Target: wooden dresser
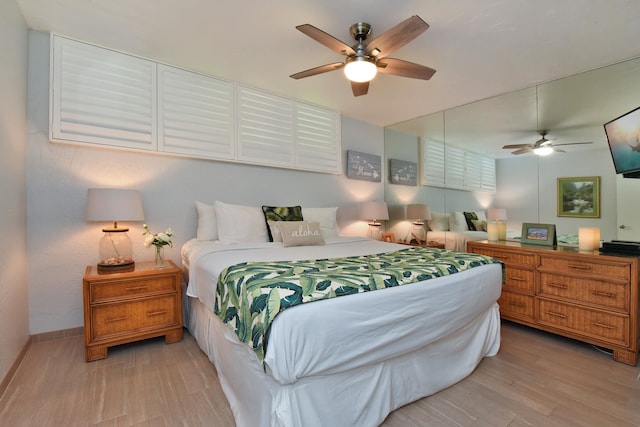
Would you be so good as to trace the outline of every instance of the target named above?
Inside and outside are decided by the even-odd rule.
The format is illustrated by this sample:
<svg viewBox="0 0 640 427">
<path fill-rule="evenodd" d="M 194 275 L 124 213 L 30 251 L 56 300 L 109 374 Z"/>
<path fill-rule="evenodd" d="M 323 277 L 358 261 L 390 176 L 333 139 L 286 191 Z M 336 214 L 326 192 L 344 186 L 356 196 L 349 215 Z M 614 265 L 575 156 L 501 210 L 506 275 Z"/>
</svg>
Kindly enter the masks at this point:
<svg viewBox="0 0 640 427">
<path fill-rule="evenodd" d="M 506 267 L 502 294 L 499 300 L 500 310 L 502 318 L 613 350 L 613 360 L 635 366 L 638 360 L 639 342 L 639 259 L 635 257 L 618 256 L 601 254 L 597 251 L 580 251 L 576 248 L 559 246 L 555 248 L 522 244 L 508 241 L 492 242 L 467 242 L 467 252 L 487 255 L 501 260 Z"/>
<path fill-rule="evenodd" d="M 83 288 L 85 331 L 85 353 L 87 361 L 107 358 L 108 347 L 154 337 L 165 336 L 165 342 L 170 343 L 182 340 L 183 334 L 181 278 L 181 270 L 171 261 L 165 261 L 166 268 L 157 269 L 154 262 L 136 262 L 134 271 L 108 274 L 98 274 L 95 266 L 87 266 L 83 282 Z"/>
</svg>

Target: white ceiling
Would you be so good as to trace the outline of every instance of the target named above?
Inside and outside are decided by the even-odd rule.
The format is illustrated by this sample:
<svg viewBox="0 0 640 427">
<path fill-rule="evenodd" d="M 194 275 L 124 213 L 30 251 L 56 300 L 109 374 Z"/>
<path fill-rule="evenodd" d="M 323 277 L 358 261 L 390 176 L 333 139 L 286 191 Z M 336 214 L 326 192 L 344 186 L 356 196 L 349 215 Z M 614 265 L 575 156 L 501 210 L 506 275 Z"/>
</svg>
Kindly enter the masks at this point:
<svg viewBox="0 0 640 427">
<path fill-rule="evenodd" d="M 278 0 L 272 1 L 150 0 L 17 0 L 29 28 L 52 32 L 270 91 L 276 94 L 332 108 L 349 117 L 384 126 L 609 64 L 640 55 L 640 2 L 636 0 L 434 0 Z M 312 67 L 341 60 L 341 56 L 296 30 L 294 26 L 309 23 L 350 44 L 349 26 L 359 20 L 373 25 L 373 37 L 416 13 L 431 25 L 426 32 L 391 56 L 426 65 L 438 70 L 430 82 L 379 74 L 372 82 L 368 95 L 355 98 L 345 77 L 338 71 L 298 80 L 290 79 L 289 75 Z"/>
</svg>

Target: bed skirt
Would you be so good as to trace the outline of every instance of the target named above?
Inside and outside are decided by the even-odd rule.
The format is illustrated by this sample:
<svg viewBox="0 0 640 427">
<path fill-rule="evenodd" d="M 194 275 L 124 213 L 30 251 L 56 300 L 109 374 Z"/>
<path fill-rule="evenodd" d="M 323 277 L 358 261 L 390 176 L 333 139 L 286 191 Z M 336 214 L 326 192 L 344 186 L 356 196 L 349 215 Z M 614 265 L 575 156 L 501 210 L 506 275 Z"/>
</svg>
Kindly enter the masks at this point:
<svg viewBox="0 0 640 427">
<path fill-rule="evenodd" d="M 196 298 L 186 298 L 185 323 L 203 351 L 216 368 L 222 388 L 230 404 L 238 427 L 322 426 L 379 426 L 390 412 L 406 404 L 435 393 L 456 383 L 471 374 L 483 357 L 496 355 L 500 345 L 500 321 L 498 305 L 494 304 L 466 325 L 455 332 L 410 353 L 344 372 L 302 378 L 294 383 L 282 385 L 265 372 L 250 347 L 240 342 L 235 334 Z"/>
</svg>

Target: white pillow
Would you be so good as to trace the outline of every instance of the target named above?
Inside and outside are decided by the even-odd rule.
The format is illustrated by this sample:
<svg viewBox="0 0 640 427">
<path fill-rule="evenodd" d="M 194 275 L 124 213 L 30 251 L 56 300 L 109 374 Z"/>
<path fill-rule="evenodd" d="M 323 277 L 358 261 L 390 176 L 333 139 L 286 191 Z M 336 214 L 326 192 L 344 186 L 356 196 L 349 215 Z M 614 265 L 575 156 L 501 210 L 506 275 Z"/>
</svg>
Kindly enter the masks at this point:
<svg viewBox="0 0 640 427">
<path fill-rule="evenodd" d="M 218 237 L 221 243 L 228 244 L 266 242 L 269 241 L 263 213 L 261 207 L 238 205 L 224 203 L 219 201 L 215 201 L 214 207 L 217 224 Z"/>
<path fill-rule="evenodd" d="M 302 212 L 303 220 L 306 221 L 318 222 L 323 235 L 326 238 L 338 236 L 340 231 L 337 222 L 337 207 L 319 208 L 310 208 L 302 206 Z"/>
<path fill-rule="evenodd" d="M 196 239 L 201 241 L 214 240 L 218 240 L 217 226 L 214 206 L 212 206 L 196 200 L 195 203 L 198 217 L 197 220 L 197 228 Z"/>
<path fill-rule="evenodd" d="M 431 212 L 431 218 L 433 219 L 427 221 L 430 230 L 435 231 L 449 231 L 449 215 L 442 213 Z"/>
<path fill-rule="evenodd" d="M 458 232 L 464 232 L 469 231 L 468 225 L 464 216 L 463 212 L 459 212 L 451 212 L 449 216 L 449 227 L 451 231 Z"/>
</svg>

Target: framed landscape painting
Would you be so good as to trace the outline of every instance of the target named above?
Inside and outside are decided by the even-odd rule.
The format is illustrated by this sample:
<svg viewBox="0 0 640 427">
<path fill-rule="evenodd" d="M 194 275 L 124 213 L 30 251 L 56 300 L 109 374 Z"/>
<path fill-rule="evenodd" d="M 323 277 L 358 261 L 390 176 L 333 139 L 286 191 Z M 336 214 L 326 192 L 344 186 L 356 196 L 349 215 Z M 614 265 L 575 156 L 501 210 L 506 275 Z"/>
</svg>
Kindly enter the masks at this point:
<svg viewBox="0 0 640 427">
<path fill-rule="evenodd" d="M 557 216 L 562 217 L 589 218 L 600 218 L 600 176 L 593 176 L 591 177 L 581 177 L 557 178 L 558 186 Z"/>
</svg>

